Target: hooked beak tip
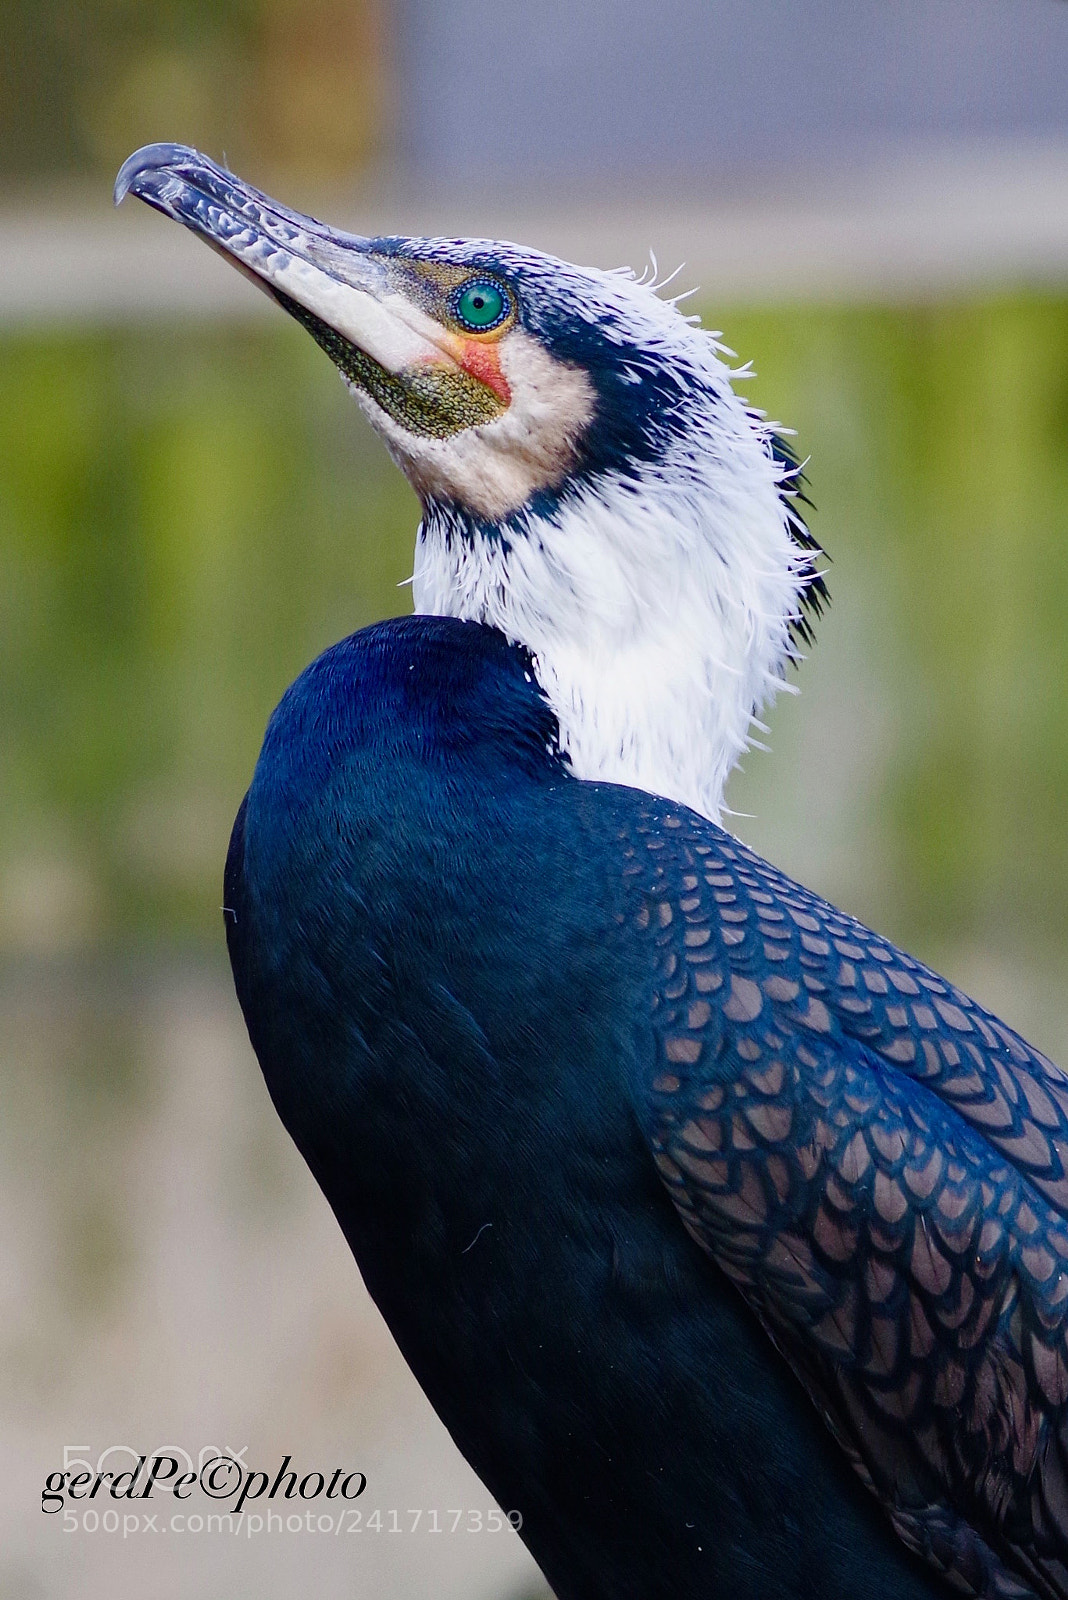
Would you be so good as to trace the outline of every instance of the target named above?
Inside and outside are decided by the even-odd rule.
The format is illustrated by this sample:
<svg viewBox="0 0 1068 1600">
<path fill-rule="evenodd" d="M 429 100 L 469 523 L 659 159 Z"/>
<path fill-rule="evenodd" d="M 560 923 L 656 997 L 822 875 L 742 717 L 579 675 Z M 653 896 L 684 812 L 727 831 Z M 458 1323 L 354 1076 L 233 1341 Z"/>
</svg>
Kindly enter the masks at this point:
<svg viewBox="0 0 1068 1600">
<path fill-rule="evenodd" d="M 113 191 L 114 204 L 118 207 L 129 192 L 140 193 L 139 180 L 150 172 L 171 168 L 187 159 L 201 160 L 197 153 L 188 146 L 170 143 L 157 143 L 141 147 L 127 158 L 117 174 Z"/>
</svg>

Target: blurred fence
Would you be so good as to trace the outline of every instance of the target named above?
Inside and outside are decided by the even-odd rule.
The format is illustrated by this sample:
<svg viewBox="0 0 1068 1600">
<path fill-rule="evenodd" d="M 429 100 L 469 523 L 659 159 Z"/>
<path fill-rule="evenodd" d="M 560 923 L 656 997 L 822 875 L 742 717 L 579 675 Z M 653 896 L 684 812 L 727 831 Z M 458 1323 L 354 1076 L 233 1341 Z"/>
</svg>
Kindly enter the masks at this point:
<svg viewBox="0 0 1068 1600">
<path fill-rule="evenodd" d="M 1025 284 L 1056 287 L 1068 284 L 1068 142 L 1016 141 L 903 148 L 838 169 L 804 169 L 723 192 L 662 186 L 659 199 L 572 187 L 539 202 L 505 186 L 492 196 L 370 188 L 355 209 L 350 194 L 325 192 L 296 177 L 278 197 L 356 232 L 508 238 L 590 265 L 646 267 L 651 249 L 666 271 L 684 264 L 683 283 L 700 285 L 705 306 L 847 299 L 896 301 Z M 0 207 L 0 324 L 52 325 L 59 321 L 251 318 L 269 311 L 269 303 L 203 245 L 129 200 L 117 214 L 111 210 L 109 182 L 103 178 L 73 206 Z M 262 183 L 259 169 L 241 175 Z"/>
</svg>

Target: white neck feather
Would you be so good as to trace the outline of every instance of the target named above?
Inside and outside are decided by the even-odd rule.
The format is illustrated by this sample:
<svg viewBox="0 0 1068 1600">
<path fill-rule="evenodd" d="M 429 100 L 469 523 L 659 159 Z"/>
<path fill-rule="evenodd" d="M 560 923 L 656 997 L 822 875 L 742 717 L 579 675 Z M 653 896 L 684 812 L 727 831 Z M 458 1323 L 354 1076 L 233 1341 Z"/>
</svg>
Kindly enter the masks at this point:
<svg viewBox="0 0 1068 1600">
<path fill-rule="evenodd" d="M 483 621 L 532 651 L 542 687 L 559 719 L 561 743 L 578 778 L 622 783 L 675 800 L 718 821 L 728 774 L 747 745 L 752 722 L 781 686 L 791 652 L 789 630 L 810 570 L 810 559 L 792 539 L 780 490 L 786 469 L 772 457 L 767 435 L 728 388 L 706 420 L 707 449 L 695 458 L 690 434 L 686 451 L 644 470 L 640 481 L 604 476 L 562 501 L 549 517 L 528 516 L 520 531 L 463 532 L 441 514 L 429 511 L 419 531 L 413 585 L 416 611 Z"/>
</svg>

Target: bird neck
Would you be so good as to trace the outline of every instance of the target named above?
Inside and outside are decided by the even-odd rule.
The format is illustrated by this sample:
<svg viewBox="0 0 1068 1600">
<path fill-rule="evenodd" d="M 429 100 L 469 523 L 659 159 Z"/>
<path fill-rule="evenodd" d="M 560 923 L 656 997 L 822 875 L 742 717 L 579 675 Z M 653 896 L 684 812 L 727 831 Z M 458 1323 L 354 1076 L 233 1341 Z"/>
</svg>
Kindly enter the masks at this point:
<svg viewBox="0 0 1068 1600">
<path fill-rule="evenodd" d="M 791 535 L 791 512 L 782 495 L 782 470 L 760 449 L 738 449 L 723 459 L 663 461 L 639 480 L 619 474 L 590 479 L 541 513 L 530 510 L 500 526 L 473 525 L 454 509 L 428 504 L 419 532 L 413 586 L 416 611 L 485 622 L 531 651 L 541 686 L 558 719 L 561 745 L 577 778 L 626 784 L 678 801 L 718 822 L 728 775 L 747 745 L 754 719 L 782 685 L 786 663 L 797 656 L 790 635 L 812 560 Z"/>
</svg>

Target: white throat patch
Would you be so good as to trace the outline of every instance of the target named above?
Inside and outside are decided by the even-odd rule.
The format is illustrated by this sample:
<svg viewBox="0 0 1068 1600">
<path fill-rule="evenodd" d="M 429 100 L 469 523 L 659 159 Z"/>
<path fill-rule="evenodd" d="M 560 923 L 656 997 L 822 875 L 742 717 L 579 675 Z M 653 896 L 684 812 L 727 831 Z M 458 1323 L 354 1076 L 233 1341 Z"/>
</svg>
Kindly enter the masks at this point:
<svg viewBox="0 0 1068 1600">
<path fill-rule="evenodd" d="M 348 387 L 385 441 L 416 492 L 424 499 L 437 497 L 455 500 L 479 517 L 493 521 L 519 509 L 539 490 L 559 487 L 574 464 L 579 439 L 592 419 L 594 406 L 592 385 L 583 370 L 554 359 L 543 346 L 520 327 L 513 328 L 500 342 L 500 368 L 512 391 L 511 403 L 500 417 L 439 440 L 410 434 L 354 382 Z"/>
<path fill-rule="evenodd" d="M 559 720 L 561 743 L 578 778 L 623 783 L 675 800 L 718 821 L 726 779 L 748 742 L 751 723 L 779 689 L 792 652 L 789 631 L 811 572 L 811 557 L 793 540 L 781 489 L 788 470 L 771 455 L 770 438 L 735 395 L 709 336 L 700 335 L 721 375 L 714 398 L 673 455 L 643 470 L 639 481 L 608 474 L 562 500 L 551 516 L 526 515 L 519 529 L 475 533 L 430 510 L 419 530 L 413 584 L 416 611 L 482 621 L 532 650 L 540 682 Z"/>
</svg>

